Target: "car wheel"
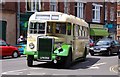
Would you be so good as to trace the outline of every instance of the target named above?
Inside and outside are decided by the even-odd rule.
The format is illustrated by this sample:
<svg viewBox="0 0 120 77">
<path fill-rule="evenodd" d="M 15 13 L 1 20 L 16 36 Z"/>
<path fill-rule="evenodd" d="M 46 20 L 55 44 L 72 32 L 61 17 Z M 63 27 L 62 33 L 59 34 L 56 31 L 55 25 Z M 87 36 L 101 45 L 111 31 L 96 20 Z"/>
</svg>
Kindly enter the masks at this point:
<svg viewBox="0 0 120 77">
<path fill-rule="evenodd" d="M 94 56 L 94 52 L 90 52 L 91 56 Z"/>
<path fill-rule="evenodd" d="M 113 54 L 112 53 L 111 51 L 108 51 L 108 54 L 109 56 Z"/>
<path fill-rule="evenodd" d="M 18 56 L 18 54 L 15 50 L 12 55 L 13 58 L 17 58 Z"/>
<path fill-rule="evenodd" d="M 118 56 L 119 60 L 120 58 L 120 53 Z"/>
<path fill-rule="evenodd" d="M 119 55 L 120 53 L 120 49 L 118 49 L 117 55 Z"/>
</svg>

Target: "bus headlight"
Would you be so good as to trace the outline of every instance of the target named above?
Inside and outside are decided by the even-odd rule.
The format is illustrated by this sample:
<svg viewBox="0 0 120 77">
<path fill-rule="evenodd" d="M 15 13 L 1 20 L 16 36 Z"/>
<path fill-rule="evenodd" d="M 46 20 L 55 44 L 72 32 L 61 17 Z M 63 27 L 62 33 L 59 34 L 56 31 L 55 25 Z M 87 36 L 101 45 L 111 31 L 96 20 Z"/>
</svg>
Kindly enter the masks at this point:
<svg viewBox="0 0 120 77">
<path fill-rule="evenodd" d="M 29 44 L 30 49 L 32 49 L 36 46 L 32 43 Z"/>
</svg>

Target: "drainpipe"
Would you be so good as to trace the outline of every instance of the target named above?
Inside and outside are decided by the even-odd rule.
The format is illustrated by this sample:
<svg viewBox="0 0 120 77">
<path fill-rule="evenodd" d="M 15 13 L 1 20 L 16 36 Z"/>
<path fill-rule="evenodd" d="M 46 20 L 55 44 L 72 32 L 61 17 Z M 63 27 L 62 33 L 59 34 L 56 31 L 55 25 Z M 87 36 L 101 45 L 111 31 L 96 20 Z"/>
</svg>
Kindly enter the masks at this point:
<svg viewBox="0 0 120 77">
<path fill-rule="evenodd" d="M 103 7 L 104 11 L 104 23 L 103 21 L 104 25 L 106 24 L 105 17 L 105 0 L 104 1 Z"/>
<path fill-rule="evenodd" d="M 17 13 L 17 40 L 19 38 L 20 34 L 20 0 L 18 0 L 17 4 L 18 6 L 18 7 L 17 10 L 18 8 Z M 17 44 L 17 41 L 16 42 Z"/>
<path fill-rule="evenodd" d="M 106 8 L 105 10 L 106 1 L 104 0 L 103 6 L 104 12 L 104 22 L 103 22 L 105 27 L 103 28 L 106 28 L 107 20 L 105 20 L 105 12 Z M 109 33 L 108 29 L 107 30 Z"/>
</svg>

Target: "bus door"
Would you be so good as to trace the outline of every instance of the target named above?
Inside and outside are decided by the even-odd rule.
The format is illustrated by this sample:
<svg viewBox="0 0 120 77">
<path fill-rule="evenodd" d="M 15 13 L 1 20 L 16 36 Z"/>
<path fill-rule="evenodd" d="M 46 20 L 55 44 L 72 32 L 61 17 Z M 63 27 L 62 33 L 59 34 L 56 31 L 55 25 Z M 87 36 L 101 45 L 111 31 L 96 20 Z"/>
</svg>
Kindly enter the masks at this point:
<svg viewBox="0 0 120 77">
<path fill-rule="evenodd" d="M 83 53 L 82 50 L 83 48 L 82 43 L 79 37 L 79 26 L 75 25 L 73 25 L 73 52 L 74 56 L 73 54 L 74 58 L 75 59 L 79 57 L 82 57 Z"/>
</svg>

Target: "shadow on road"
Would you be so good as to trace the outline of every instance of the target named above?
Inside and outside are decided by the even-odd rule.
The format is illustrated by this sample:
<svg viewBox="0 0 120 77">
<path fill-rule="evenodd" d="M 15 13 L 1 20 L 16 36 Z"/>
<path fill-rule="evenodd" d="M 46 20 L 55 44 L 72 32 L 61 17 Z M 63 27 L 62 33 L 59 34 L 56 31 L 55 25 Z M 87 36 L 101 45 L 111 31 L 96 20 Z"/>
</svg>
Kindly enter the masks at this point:
<svg viewBox="0 0 120 77">
<path fill-rule="evenodd" d="M 85 69 L 90 67 L 96 63 L 101 59 L 99 58 L 87 58 L 86 61 L 81 62 L 79 61 L 73 63 L 70 69 L 74 69 L 72 70 L 77 69 Z"/>
<path fill-rule="evenodd" d="M 69 69 L 73 70 L 76 69 L 84 69 L 88 68 L 96 63 L 101 59 L 99 58 L 87 58 L 86 61 L 79 61 L 72 63 L 71 67 Z M 50 68 L 55 69 L 64 69 L 60 67 L 62 66 L 49 62 L 51 63 L 46 63 L 34 65 L 33 67 L 35 67 L 39 68 L 37 67 L 42 68 L 40 67 L 44 68 L 48 68 L 52 69 Z"/>
</svg>

